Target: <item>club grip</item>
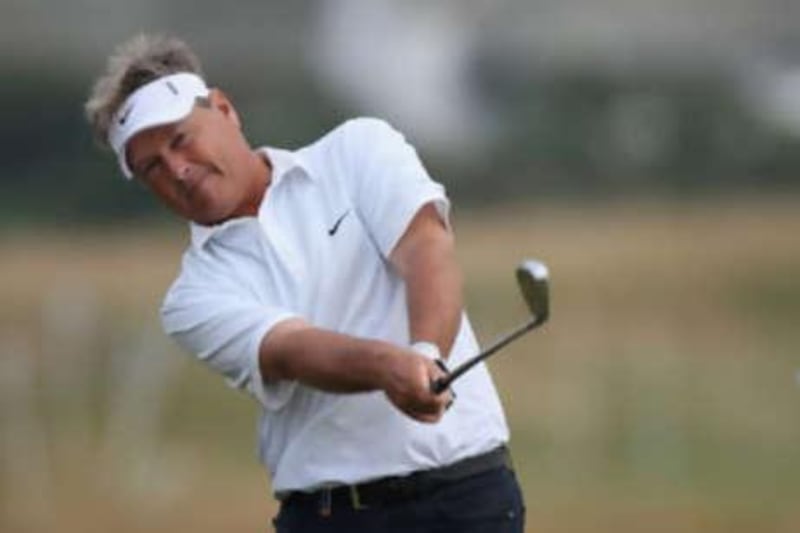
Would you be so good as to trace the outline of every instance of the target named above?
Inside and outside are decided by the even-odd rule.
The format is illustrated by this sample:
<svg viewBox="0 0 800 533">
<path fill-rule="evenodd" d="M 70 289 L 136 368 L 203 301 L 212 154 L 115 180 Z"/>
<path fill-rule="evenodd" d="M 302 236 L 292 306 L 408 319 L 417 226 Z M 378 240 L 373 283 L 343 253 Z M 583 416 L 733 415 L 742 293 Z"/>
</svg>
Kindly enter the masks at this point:
<svg viewBox="0 0 800 533">
<path fill-rule="evenodd" d="M 445 391 L 449 386 L 449 381 L 448 377 L 442 377 L 432 381 L 430 387 L 432 393 L 438 395 Z"/>
<path fill-rule="evenodd" d="M 431 381 L 430 389 L 433 394 L 440 394 L 446 390 L 449 386 L 451 381 L 451 377 L 450 372 L 445 362 L 441 359 L 436 359 L 435 362 L 437 365 L 446 375 Z"/>
</svg>

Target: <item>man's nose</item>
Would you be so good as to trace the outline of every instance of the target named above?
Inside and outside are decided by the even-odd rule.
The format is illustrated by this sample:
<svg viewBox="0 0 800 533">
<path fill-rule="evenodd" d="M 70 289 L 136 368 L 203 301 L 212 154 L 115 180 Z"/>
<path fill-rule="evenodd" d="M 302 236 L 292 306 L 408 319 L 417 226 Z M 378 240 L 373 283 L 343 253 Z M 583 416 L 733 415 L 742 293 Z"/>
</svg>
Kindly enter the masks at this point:
<svg viewBox="0 0 800 533">
<path fill-rule="evenodd" d="M 191 177 L 191 165 L 184 156 L 174 153 L 165 157 L 167 166 L 173 178 L 179 181 L 188 181 Z"/>
</svg>

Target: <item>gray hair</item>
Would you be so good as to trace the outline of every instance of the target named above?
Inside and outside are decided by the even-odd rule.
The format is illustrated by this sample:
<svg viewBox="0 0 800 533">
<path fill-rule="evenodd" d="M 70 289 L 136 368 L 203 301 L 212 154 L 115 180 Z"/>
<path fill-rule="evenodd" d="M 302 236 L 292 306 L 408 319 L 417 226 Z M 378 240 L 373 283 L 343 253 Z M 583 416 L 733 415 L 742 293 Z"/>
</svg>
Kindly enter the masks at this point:
<svg viewBox="0 0 800 533">
<path fill-rule="evenodd" d="M 107 134 L 113 117 L 120 105 L 134 92 L 140 87 L 158 78 L 180 72 L 188 72 L 203 76 L 200 62 L 195 54 L 185 42 L 175 37 L 141 34 L 120 45 L 108 59 L 106 70 L 95 82 L 85 105 L 85 115 L 98 142 L 104 146 L 108 146 Z"/>
</svg>

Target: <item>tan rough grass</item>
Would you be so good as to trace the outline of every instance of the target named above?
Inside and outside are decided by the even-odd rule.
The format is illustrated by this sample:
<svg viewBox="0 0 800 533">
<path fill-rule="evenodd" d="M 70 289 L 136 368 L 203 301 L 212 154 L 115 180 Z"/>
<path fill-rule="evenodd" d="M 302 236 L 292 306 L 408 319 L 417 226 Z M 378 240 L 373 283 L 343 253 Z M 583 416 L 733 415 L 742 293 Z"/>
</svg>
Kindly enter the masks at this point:
<svg viewBox="0 0 800 533">
<path fill-rule="evenodd" d="M 792 199 L 747 199 L 685 203 L 647 202 L 573 206 L 514 205 L 487 211 L 456 211 L 455 224 L 471 319 L 484 343 L 514 325 L 526 314 L 511 273 L 519 259 L 533 256 L 547 261 L 552 273 L 552 321 L 490 361 L 512 428 L 512 446 L 528 504 L 530 531 L 673 531 L 678 532 L 793 531 L 800 529 L 800 476 L 797 369 L 800 340 L 800 203 Z M 252 458 L 252 406 L 198 367 L 190 365 L 174 388 L 160 435 L 158 461 L 144 470 L 107 471 L 92 448 L 81 452 L 59 447 L 65 422 L 54 423 L 56 410 L 45 393 L 39 397 L 56 463 L 49 518 L 36 520 L 23 504 L 30 495 L 0 475 L 0 531 L 172 531 L 265 530 L 274 508 L 265 477 Z M 41 332 L 42 304 L 65 285 L 94 295 L 102 312 L 102 336 L 94 360 L 102 363 L 109 343 L 119 342 L 120 331 L 152 322 L 163 291 L 176 272 L 186 233 L 173 227 L 130 230 L 107 228 L 73 234 L 56 231 L 5 236 L 0 243 L 0 331 L 36 338 Z M 100 406 L 109 399 L 100 382 L 93 398 Z"/>
</svg>

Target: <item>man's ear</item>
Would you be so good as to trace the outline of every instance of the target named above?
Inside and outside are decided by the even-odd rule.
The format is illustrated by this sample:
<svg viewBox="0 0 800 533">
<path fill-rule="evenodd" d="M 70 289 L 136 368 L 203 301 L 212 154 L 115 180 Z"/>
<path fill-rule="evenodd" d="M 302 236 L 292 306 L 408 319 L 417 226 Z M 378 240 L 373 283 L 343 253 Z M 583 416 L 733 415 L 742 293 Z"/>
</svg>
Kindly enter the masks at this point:
<svg viewBox="0 0 800 533">
<path fill-rule="evenodd" d="M 212 108 L 221 112 L 224 116 L 230 120 L 239 128 L 241 128 L 241 122 L 237 112 L 231 101 L 223 91 L 216 88 L 212 88 L 209 95 L 209 99 Z"/>
</svg>

